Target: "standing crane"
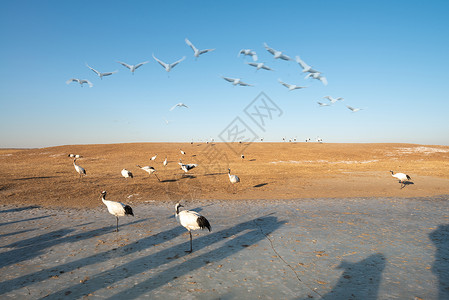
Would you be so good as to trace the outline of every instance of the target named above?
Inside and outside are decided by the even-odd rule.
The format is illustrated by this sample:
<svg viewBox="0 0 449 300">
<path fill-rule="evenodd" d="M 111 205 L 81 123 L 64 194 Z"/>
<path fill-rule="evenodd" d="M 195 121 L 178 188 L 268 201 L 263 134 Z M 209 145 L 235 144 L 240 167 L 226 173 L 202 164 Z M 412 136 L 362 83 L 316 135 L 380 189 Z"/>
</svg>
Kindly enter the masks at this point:
<svg viewBox="0 0 449 300">
<path fill-rule="evenodd" d="M 105 200 L 107 192 L 103 191 L 101 195 L 102 202 L 106 205 L 108 210 L 110 214 L 116 216 L 117 223 L 116 224 L 116 232 L 118 232 L 119 231 L 118 226 L 119 216 L 131 215 L 134 216 L 132 209 L 129 205 L 126 205 L 120 202 Z"/>
<path fill-rule="evenodd" d="M 76 172 L 79 174 L 80 178 L 79 176 L 80 180 L 84 174 L 85 177 L 86 173 L 86 172 L 84 168 L 76 164 L 76 162 L 77 158 L 75 157 L 73 162 Z"/>
<path fill-rule="evenodd" d="M 184 206 L 178 203 L 175 206 L 175 217 L 178 222 L 185 228 L 189 231 L 190 239 L 190 250 L 185 252 L 191 253 L 193 249 L 192 248 L 192 237 L 191 230 L 205 229 L 207 228 L 211 232 L 211 227 L 209 221 L 205 217 L 194 211 L 184 210 L 180 212 L 179 208 Z"/>
</svg>

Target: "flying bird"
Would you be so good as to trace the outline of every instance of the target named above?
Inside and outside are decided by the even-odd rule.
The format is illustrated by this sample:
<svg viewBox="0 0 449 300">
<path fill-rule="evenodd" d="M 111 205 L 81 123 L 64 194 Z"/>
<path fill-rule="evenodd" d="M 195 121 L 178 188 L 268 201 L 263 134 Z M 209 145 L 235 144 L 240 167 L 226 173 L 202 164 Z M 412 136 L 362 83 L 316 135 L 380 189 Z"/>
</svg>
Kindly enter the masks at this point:
<svg viewBox="0 0 449 300">
<path fill-rule="evenodd" d="M 123 62 L 117 61 L 117 63 L 118 63 L 129 69 L 132 73 L 134 76 L 134 71 L 143 65 L 149 62 L 150 61 L 146 61 L 135 65 L 130 65 Z"/>
<path fill-rule="evenodd" d="M 153 58 L 168 72 L 185 59 L 185 56 L 179 60 L 173 63 L 169 64 L 166 63 L 160 60 L 153 55 L 155 54 L 152 54 Z"/>
<path fill-rule="evenodd" d="M 234 87 L 235 86 L 237 85 L 242 86 L 253 86 L 253 85 L 242 82 L 239 78 L 234 78 L 224 77 L 222 76 L 223 79 L 227 81 L 232 83 Z"/>
<path fill-rule="evenodd" d="M 107 194 L 104 190 L 101 194 L 102 202 L 106 205 L 109 212 L 111 214 L 115 216 L 117 221 L 116 226 L 116 232 L 118 232 L 119 231 L 118 226 L 119 216 L 131 215 L 134 216 L 132 209 L 129 205 L 126 205 L 120 202 L 110 201 L 105 199 Z"/>
<path fill-rule="evenodd" d="M 399 183 L 401 183 L 401 189 L 406 186 L 405 181 L 410 180 L 411 180 L 411 177 L 409 175 L 402 173 L 396 173 L 396 174 L 391 170 L 390 170 L 392 177 L 393 177 L 399 180 Z"/>
<path fill-rule="evenodd" d="M 267 70 L 274 71 L 274 70 L 267 66 L 263 63 L 258 63 L 252 62 L 248 63 L 249 62 L 245 63 L 251 66 L 256 67 L 256 71 L 262 68 L 263 69 Z"/>
<path fill-rule="evenodd" d="M 345 99 L 341 97 L 335 98 L 334 98 L 330 96 L 324 96 L 326 97 L 322 97 L 328 99 L 332 104 L 336 103 L 338 101 L 342 101 Z"/>
<path fill-rule="evenodd" d="M 353 112 L 357 112 L 363 109 L 359 108 L 355 108 L 348 105 L 345 106 Z"/>
<path fill-rule="evenodd" d="M 122 169 L 121 174 L 123 177 L 128 178 L 130 177 L 133 178 L 133 176 L 132 172 L 129 171 L 125 169 Z"/>
<path fill-rule="evenodd" d="M 303 70 L 302 72 L 305 73 L 307 72 L 312 73 L 319 73 L 319 71 L 312 69 L 312 67 L 307 64 L 298 56 L 296 56 L 296 62 L 300 65 Z"/>
<path fill-rule="evenodd" d="M 181 102 L 179 103 L 178 103 L 172 107 L 171 106 L 170 111 L 174 110 L 176 107 L 183 107 L 188 108 L 188 106 Z"/>
<path fill-rule="evenodd" d="M 191 230 L 205 229 L 207 228 L 211 232 L 211 227 L 209 221 L 205 217 L 194 211 L 190 211 L 186 210 L 180 211 L 179 208 L 183 206 L 178 203 L 175 206 L 175 217 L 178 222 L 185 228 L 189 231 L 190 239 L 190 250 L 185 252 L 191 253 L 193 249 L 192 248 L 192 237 Z"/>
<path fill-rule="evenodd" d="M 280 79 L 277 80 L 284 86 L 290 90 L 288 91 L 296 90 L 294 89 L 298 89 L 307 88 L 305 87 L 289 84 L 284 82 Z"/>
<path fill-rule="evenodd" d="M 81 86 L 82 88 L 84 83 L 88 84 L 90 88 L 93 87 L 93 84 L 89 81 L 85 79 L 82 79 L 72 78 L 68 80 L 67 79 L 66 84 L 70 84 L 72 82 L 78 82 Z"/>
<path fill-rule="evenodd" d="M 318 72 L 316 73 L 310 73 L 306 75 L 305 79 L 311 78 L 319 80 L 326 86 L 328 84 L 327 80 L 324 76 L 320 75 L 322 74 Z"/>
<path fill-rule="evenodd" d="M 316 102 L 318 103 L 320 107 L 330 106 L 330 104 L 320 102 Z"/>
<path fill-rule="evenodd" d="M 194 52 L 194 56 L 197 58 L 201 55 L 208 52 L 214 51 L 216 49 L 209 49 L 199 50 L 186 38 L 185 37 L 185 41 L 187 45 L 191 47 Z"/>
<path fill-rule="evenodd" d="M 110 72 L 106 72 L 102 73 L 98 71 L 91 67 L 86 63 L 86 66 L 99 76 L 101 80 L 104 76 L 109 76 L 113 74 L 118 72 L 119 71 Z"/>
<path fill-rule="evenodd" d="M 265 47 L 267 51 L 273 55 L 275 59 L 277 59 L 279 58 L 283 60 L 290 61 L 291 59 L 290 57 L 282 53 L 282 52 L 269 47 L 266 43 L 264 43 L 264 47 Z"/>
<path fill-rule="evenodd" d="M 251 56 L 253 60 L 253 61 L 257 61 L 258 60 L 258 56 L 257 56 L 256 52 L 250 49 L 244 49 L 240 50 L 240 51 L 238 55 L 239 58 L 242 53 L 245 56 Z"/>
</svg>

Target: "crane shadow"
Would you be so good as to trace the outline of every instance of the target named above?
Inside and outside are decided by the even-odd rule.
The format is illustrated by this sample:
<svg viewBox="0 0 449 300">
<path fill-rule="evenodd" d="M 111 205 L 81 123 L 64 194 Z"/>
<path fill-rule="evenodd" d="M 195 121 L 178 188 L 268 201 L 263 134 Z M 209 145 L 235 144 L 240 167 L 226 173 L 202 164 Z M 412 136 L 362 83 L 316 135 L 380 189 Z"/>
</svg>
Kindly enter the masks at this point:
<svg viewBox="0 0 449 300">
<path fill-rule="evenodd" d="M 31 218 L 21 220 L 13 221 L 8 222 L 0 223 L 0 226 L 9 225 L 16 223 L 24 222 L 33 221 L 46 218 L 51 217 L 47 215 L 48 216 L 43 216 Z"/>
<path fill-rule="evenodd" d="M 28 180 L 45 179 L 55 178 L 58 176 L 38 176 L 34 177 L 28 177 L 18 178 L 12 179 L 15 181 L 23 181 Z"/>
<path fill-rule="evenodd" d="M 8 209 L 0 211 L 0 213 L 6 213 L 15 212 L 19 212 L 21 211 L 33 209 L 39 208 L 41 207 L 36 205 L 32 205 L 30 206 L 18 207 L 16 208 Z"/>
<path fill-rule="evenodd" d="M 332 290 L 320 299 L 378 299 L 378 295 L 379 287 L 383 276 L 381 276 L 386 264 L 386 259 L 384 255 L 380 253 L 370 255 L 370 256 L 361 261 L 353 263 L 344 261 L 336 268 L 344 270 L 339 280 Z"/>
<path fill-rule="evenodd" d="M 414 185 L 414 182 L 410 181 L 405 181 L 401 183 L 401 189 L 404 188 L 409 185 Z"/>
<path fill-rule="evenodd" d="M 262 187 L 268 185 L 268 183 L 261 183 L 256 185 L 252 186 L 255 188 L 257 188 Z"/>
<path fill-rule="evenodd" d="M 158 268 L 176 259 L 176 264 L 141 282 L 136 284 L 130 289 L 121 291 L 112 296 L 110 299 L 116 299 L 137 298 L 141 297 L 143 293 L 147 293 L 164 285 L 179 277 L 187 274 L 195 270 L 203 268 L 209 263 L 222 260 L 245 249 L 250 246 L 266 238 L 264 234 L 269 234 L 281 227 L 284 223 L 277 220 L 277 218 L 272 216 L 266 216 L 259 218 L 255 218 L 248 221 L 242 222 L 231 227 L 194 239 L 194 252 L 209 247 L 216 243 L 227 239 L 225 243 L 221 246 L 196 256 L 190 256 L 185 251 L 189 248 L 189 243 L 188 239 L 184 242 L 165 249 L 153 254 L 139 258 L 129 262 L 122 264 L 120 268 L 114 268 L 106 270 L 96 274 L 95 277 L 83 283 L 73 285 L 48 295 L 49 298 L 62 298 L 69 290 L 71 297 L 78 298 L 82 296 L 113 285 L 118 282 L 126 278 L 140 274 L 149 270 Z M 264 233 L 261 232 L 261 227 L 264 227 Z"/>
<path fill-rule="evenodd" d="M 112 232 L 116 229 L 115 224 L 111 226 L 107 226 L 73 235 L 69 235 L 75 231 L 75 229 L 62 229 L 35 236 L 31 238 L 18 241 L 5 246 L 0 247 L 1 248 L 13 248 L 15 249 L 0 253 L 0 268 L 10 265 L 19 263 L 23 261 L 31 259 L 39 255 L 43 254 L 45 249 L 55 246 L 59 244 L 76 242 L 81 240 L 85 240 L 93 237 L 97 237 Z M 148 219 L 141 219 L 121 225 L 123 227 L 142 222 Z"/>
<path fill-rule="evenodd" d="M 431 269 L 433 274 L 438 278 L 439 285 L 438 290 L 438 299 L 442 300 L 445 299 L 449 299 L 449 274 L 447 271 L 449 268 L 449 224 L 444 225 L 439 225 L 437 229 L 429 233 L 429 237 L 434 244 L 436 248 L 435 259 Z"/>
</svg>

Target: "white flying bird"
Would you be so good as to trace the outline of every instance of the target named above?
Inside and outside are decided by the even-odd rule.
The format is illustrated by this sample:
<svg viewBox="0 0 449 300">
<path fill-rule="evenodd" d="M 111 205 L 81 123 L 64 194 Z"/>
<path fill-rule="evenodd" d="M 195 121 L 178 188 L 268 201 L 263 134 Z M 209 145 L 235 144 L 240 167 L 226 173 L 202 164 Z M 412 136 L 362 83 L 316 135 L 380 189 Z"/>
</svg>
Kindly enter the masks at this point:
<svg viewBox="0 0 449 300">
<path fill-rule="evenodd" d="M 320 107 L 330 106 L 330 104 L 320 102 L 316 102 L 318 103 Z"/>
<path fill-rule="evenodd" d="M 135 65 L 130 65 L 123 62 L 117 61 L 117 63 L 118 63 L 129 69 L 132 73 L 134 76 L 134 71 L 138 68 L 145 64 L 149 62 L 150 61 L 146 61 Z"/>
<path fill-rule="evenodd" d="M 191 47 L 194 52 L 194 56 L 197 58 L 201 55 L 208 52 L 214 51 L 216 49 L 209 49 L 199 50 L 186 38 L 185 37 L 185 41 L 187 45 Z"/>
<path fill-rule="evenodd" d="M 253 85 L 242 82 L 239 78 L 232 78 L 224 77 L 222 76 L 223 79 L 227 81 L 232 83 L 235 87 L 237 85 L 244 86 L 253 86 Z"/>
<path fill-rule="evenodd" d="M 181 103 L 178 103 L 172 107 L 171 106 L 170 111 L 174 110 L 176 107 L 183 107 L 188 108 L 188 106 L 183 103 L 179 102 Z"/>
<path fill-rule="evenodd" d="M 307 72 L 312 73 L 320 73 L 316 70 L 312 69 L 312 67 L 307 64 L 298 56 L 296 56 L 296 62 L 300 65 L 303 70 L 302 72 L 305 73 Z"/>
<path fill-rule="evenodd" d="M 289 61 L 292 59 L 288 56 L 283 54 L 282 52 L 269 47 L 265 42 L 264 45 L 264 46 L 268 52 L 272 54 L 276 60 L 277 59 L 280 58 L 280 59 Z"/>
<path fill-rule="evenodd" d="M 257 61 L 258 59 L 256 52 L 250 49 L 244 49 L 240 50 L 240 51 L 238 55 L 239 58 L 242 53 L 245 56 L 251 56 L 253 60 L 253 61 Z"/>
<path fill-rule="evenodd" d="M 311 78 L 319 80 L 325 85 L 327 85 L 328 84 L 327 79 L 323 76 L 320 75 L 322 74 L 318 72 L 316 73 L 310 73 L 306 75 L 305 79 Z"/>
<path fill-rule="evenodd" d="M 169 71 L 185 59 L 185 56 L 179 60 L 173 63 L 169 64 L 165 63 L 154 56 L 154 54 L 152 54 L 153 58 L 163 67 L 164 67 L 167 72 L 171 72 Z"/>
<path fill-rule="evenodd" d="M 335 98 L 334 98 L 330 96 L 324 96 L 326 97 L 322 97 L 328 99 L 332 104 L 336 103 L 337 101 L 341 101 L 345 99 L 341 97 Z"/>
<path fill-rule="evenodd" d="M 107 72 L 102 73 L 98 71 L 91 67 L 86 63 L 86 66 L 99 76 L 101 80 L 104 76 L 108 76 L 118 72 L 119 71 Z"/>
<path fill-rule="evenodd" d="M 263 63 L 259 63 L 252 62 L 248 63 L 245 63 L 251 66 L 256 67 L 256 70 L 258 70 L 262 68 L 263 69 L 267 70 L 274 71 L 274 70 L 267 66 Z"/>
<path fill-rule="evenodd" d="M 68 80 L 67 79 L 66 84 L 70 84 L 72 82 L 78 82 L 81 86 L 82 87 L 84 83 L 86 83 L 90 86 L 88 87 L 93 87 L 93 84 L 89 81 L 85 79 L 82 79 L 72 78 Z"/>
<path fill-rule="evenodd" d="M 361 108 L 355 108 L 348 105 L 345 106 L 353 112 L 356 112 L 362 110 Z"/>
<path fill-rule="evenodd" d="M 281 83 L 281 84 L 289 89 L 289 91 L 296 90 L 294 89 L 298 89 L 307 88 L 305 87 L 300 86 L 289 84 L 288 84 L 284 82 L 280 79 L 277 80 Z"/>
</svg>

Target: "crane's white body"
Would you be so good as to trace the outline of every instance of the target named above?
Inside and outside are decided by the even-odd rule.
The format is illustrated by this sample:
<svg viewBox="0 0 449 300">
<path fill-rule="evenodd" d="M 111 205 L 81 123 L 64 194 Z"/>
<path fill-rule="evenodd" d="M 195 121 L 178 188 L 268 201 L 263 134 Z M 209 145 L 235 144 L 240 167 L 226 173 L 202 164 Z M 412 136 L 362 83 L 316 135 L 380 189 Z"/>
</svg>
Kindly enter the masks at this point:
<svg viewBox="0 0 449 300">
<path fill-rule="evenodd" d="M 183 206 L 178 203 L 175 206 L 175 217 L 178 222 L 185 228 L 189 231 L 190 239 L 190 251 L 185 252 L 192 252 L 192 239 L 191 230 L 205 229 L 207 228 L 211 232 L 211 226 L 207 219 L 203 216 L 196 212 L 186 210 L 180 211 L 179 208 Z"/>
<path fill-rule="evenodd" d="M 194 52 L 194 56 L 197 58 L 201 55 L 208 52 L 214 51 L 216 49 L 208 49 L 200 50 L 195 47 L 186 37 L 185 40 L 185 41 L 187 45 L 191 47 Z"/>
<path fill-rule="evenodd" d="M 298 85 L 289 84 L 284 82 L 280 79 L 277 80 L 284 86 L 290 90 L 288 91 L 292 91 L 296 89 L 302 89 L 307 87 L 298 86 Z"/>
<path fill-rule="evenodd" d="M 154 54 L 152 55 L 155 60 L 167 71 L 165 72 L 170 72 L 173 68 L 185 59 L 185 56 L 179 60 L 173 63 L 169 64 L 162 61 L 155 57 Z"/>
<path fill-rule="evenodd" d="M 232 83 L 235 87 L 236 85 L 243 86 L 253 86 L 253 85 L 245 83 L 246 82 L 241 81 L 241 79 L 239 78 L 234 78 L 224 77 L 222 76 L 223 79 L 227 81 Z"/>
<path fill-rule="evenodd" d="M 186 153 L 182 150 L 180 148 L 180 152 L 182 155 L 186 155 Z"/>
<path fill-rule="evenodd" d="M 263 63 L 258 63 L 252 62 L 248 63 L 249 62 L 245 63 L 251 66 L 256 67 L 256 70 L 264 69 L 266 70 L 275 71 Z"/>
<path fill-rule="evenodd" d="M 182 167 L 180 168 L 186 173 L 193 169 L 194 168 L 198 166 L 197 164 L 183 164 L 181 160 L 180 161 L 178 164 Z"/>
<path fill-rule="evenodd" d="M 149 176 L 152 174 L 154 174 L 156 178 L 157 178 L 159 182 L 160 180 L 158 176 L 157 177 L 156 171 L 153 167 L 149 166 L 140 167 L 142 166 L 138 165 L 135 165 L 145 171 L 149 174 Z"/>
<path fill-rule="evenodd" d="M 80 176 L 80 178 L 84 175 L 86 175 L 86 172 L 84 168 L 76 164 L 76 158 L 77 160 L 76 156 L 73 162 L 74 167 L 76 171 Z"/>
<path fill-rule="evenodd" d="M 265 47 L 267 51 L 273 55 L 275 59 L 280 59 L 290 61 L 291 59 L 290 57 L 284 54 L 280 51 L 274 49 L 270 47 L 265 43 L 264 42 L 264 47 Z"/>
<path fill-rule="evenodd" d="M 119 71 L 107 72 L 103 72 L 105 73 L 100 72 L 95 69 L 91 67 L 86 63 L 86 66 L 99 76 L 101 80 L 104 76 L 109 76 L 113 74 L 118 72 Z"/>
<path fill-rule="evenodd" d="M 244 49 L 240 50 L 240 51 L 238 55 L 239 58 L 242 53 L 245 56 L 251 56 L 253 60 L 253 61 L 257 61 L 258 60 L 258 56 L 257 56 L 256 52 L 250 49 Z"/>
<path fill-rule="evenodd" d="M 113 201 L 107 200 L 105 199 L 106 195 L 106 191 L 103 191 L 101 194 L 102 201 L 106 206 L 108 210 L 108 212 L 116 217 L 117 222 L 117 226 L 116 230 L 118 233 L 118 217 L 121 216 L 130 215 L 134 216 L 132 209 L 129 205 L 126 205 L 120 202 Z"/>
<path fill-rule="evenodd" d="M 133 178 L 133 176 L 132 172 L 129 171 L 125 169 L 122 169 L 121 174 L 123 177 L 128 178 L 130 177 Z"/>
<path fill-rule="evenodd" d="M 70 84 L 72 82 L 78 82 L 81 86 L 82 87 L 84 83 L 88 84 L 90 88 L 93 87 L 93 84 L 89 81 L 85 79 L 82 79 L 72 78 L 68 80 L 67 79 L 66 84 Z"/>
<path fill-rule="evenodd" d="M 305 80 L 306 79 L 310 78 L 319 80 L 325 85 L 329 84 L 328 83 L 327 80 L 324 76 L 322 76 L 320 72 L 315 72 L 317 73 L 310 73 L 305 76 Z"/>
<path fill-rule="evenodd" d="M 308 72 L 309 73 L 319 73 L 319 71 L 312 69 L 312 67 L 306 63 L 298 56 L 296 56 L 296 62 L 300 65 L 303 70 L 301 71 L 304 73 Z"/>
<path fill-rule="evenodd" d="M 395 173 L 392 171 L 390 171 L 392 176 L 393 177 L 399 180 L 401 183 L 411 179 L 412 178 L 408 175 L 403 173 Z"/>
<path fill-rule="evenodd" d="M 166 157 L 163 163 L 164 167 L 167 166 L 168 160 L 167 162 L 167 157 Z"/>
<path fill-rule="evenodd" d="M 150 158 L 150 160 L 154 161 L 157 157 L 157 153 L 156 155 Z"/>
<path fill-rule="evenodd" d="M 348 105 L 346 105 L 347 108 L 353 112 L 357 112 L 363 109 L 359 108 L 355 108 Z"/>
<path fill-rule="evenodd" d="M 334 98 L 330 96 L 326 96 L 322 98 L 328 99 L 332 104 L 333 104 L 337 102 L 338 101 L 342 101 L 345 99 L 341 97 L 335 98 Z"/>
<path fill-rule="evenodd" d="M 232 170 L 228 169 L 228 173 L 229 179 L 232 184 L 238 183 L 240 182 L 240 178 L 236 175 L 231 175 L 230 172 Z"/>
<path fill-rule="evenodd" d="M 133 76 L 136 69 L 137 69 L 143 65 L 148 63 L 150 61 L 146 61 L 135 65 L 130 65 L 123 62 L 118 61 L 116 61 L 120 64 L 129 69 L 132 72 Z"/>
</svg>

